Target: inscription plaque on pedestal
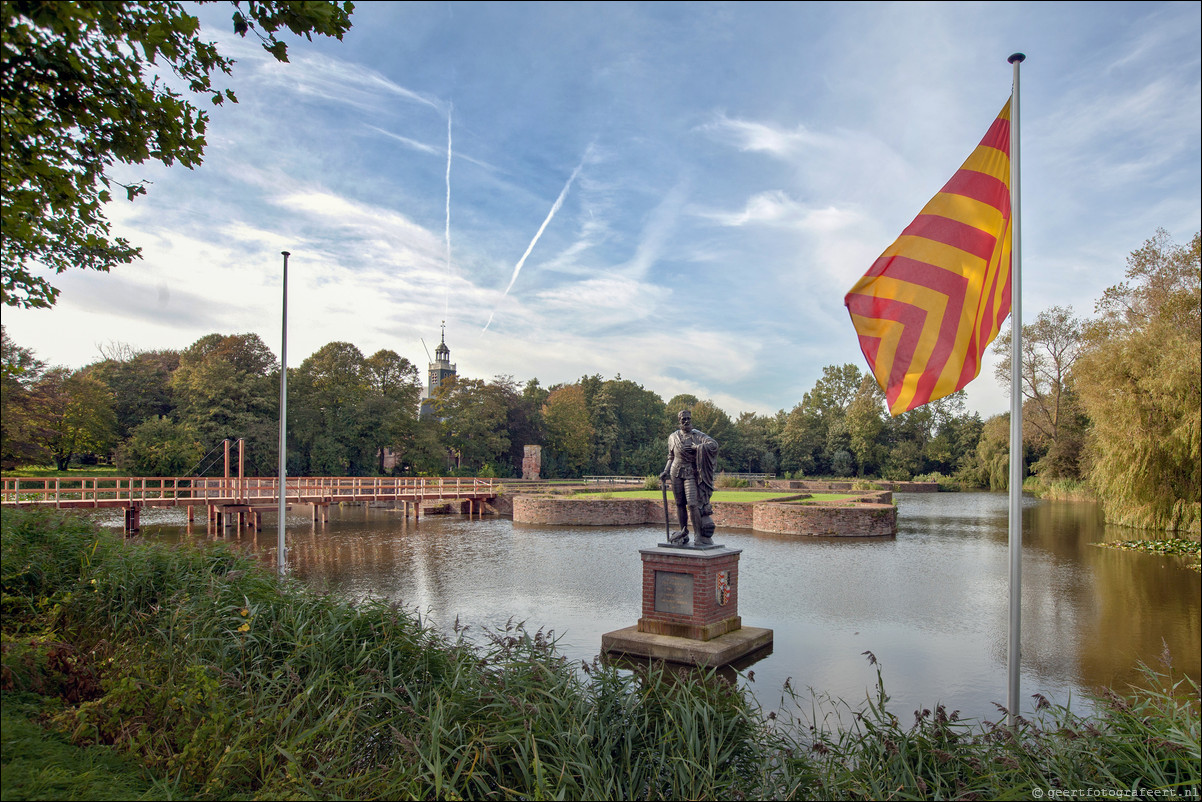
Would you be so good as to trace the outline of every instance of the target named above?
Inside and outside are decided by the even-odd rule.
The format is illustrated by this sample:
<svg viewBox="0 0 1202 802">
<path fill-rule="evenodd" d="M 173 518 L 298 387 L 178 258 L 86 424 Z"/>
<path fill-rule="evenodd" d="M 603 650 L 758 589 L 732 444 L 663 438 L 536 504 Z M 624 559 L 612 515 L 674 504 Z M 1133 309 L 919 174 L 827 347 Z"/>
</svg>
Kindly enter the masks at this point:
<svg viewBox="0 0 1202 802">
<path fill-rule="evenodd" d="M 656 612 L 667 613 L 689 616 L 693 615 L 693 576 L 689 574 L 665 571 L 655 571 L 655 593 L 654 608 Z"/>
</svg>

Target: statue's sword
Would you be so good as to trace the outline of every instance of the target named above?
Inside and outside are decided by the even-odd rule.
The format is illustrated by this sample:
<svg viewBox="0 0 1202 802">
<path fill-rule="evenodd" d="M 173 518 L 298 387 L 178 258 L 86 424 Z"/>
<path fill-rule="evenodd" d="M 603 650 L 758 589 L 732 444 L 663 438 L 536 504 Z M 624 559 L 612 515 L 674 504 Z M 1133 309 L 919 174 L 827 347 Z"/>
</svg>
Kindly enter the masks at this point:
<svg viewBox="0 0 1202 802">
<path fill-rule="evenodd" d="M 661 488 L 663 492 L 663 507 L 665 518 L 666 533 L 668 542 L 670 543 L 672 539 L 671 529 L 669 515 L 669 510 L 666 496 L 667 492 L 666 486 L 666 482 L 661 481 Z"/>
</svg>

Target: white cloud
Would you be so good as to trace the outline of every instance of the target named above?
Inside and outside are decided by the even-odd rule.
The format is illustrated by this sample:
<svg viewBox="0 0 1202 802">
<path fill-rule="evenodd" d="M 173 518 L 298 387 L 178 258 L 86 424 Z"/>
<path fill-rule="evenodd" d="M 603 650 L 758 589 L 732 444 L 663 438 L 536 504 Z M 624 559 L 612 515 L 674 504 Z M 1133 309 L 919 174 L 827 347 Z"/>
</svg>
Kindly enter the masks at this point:
<svg viewBox="0 0 1202 802">
<path fill-rule="evenodd" d="M 408 89 L 390 80 L 376 70 L 338 58 L 332 58 L 316 52 L 292 49 L 289 63 L 281 63 L 264 53 L 256 60 L 257 78 L 274 91 L 285 91 L 303 98 L 312 98 L 331 103 L 349 105 L 362 111 L 377 112 L 385 102 L 399 100 L 429 107 L 445 115 L 448 105 L 435 97 Z"/>
<path fill-rule="evenodd" d="M 736 227 L 752 225 L 772 225 L 816 232 L 834 232 L 856 224 L 861 216 L 855 211 L 828 206 L 823 208 L 813 208 L 799 202 L 781 190 L 767 190 L 749 198 L 743 210 L 736 212 L 698 212 L 699 216 L 712 220 L 720 225 Z"/>
</svg>

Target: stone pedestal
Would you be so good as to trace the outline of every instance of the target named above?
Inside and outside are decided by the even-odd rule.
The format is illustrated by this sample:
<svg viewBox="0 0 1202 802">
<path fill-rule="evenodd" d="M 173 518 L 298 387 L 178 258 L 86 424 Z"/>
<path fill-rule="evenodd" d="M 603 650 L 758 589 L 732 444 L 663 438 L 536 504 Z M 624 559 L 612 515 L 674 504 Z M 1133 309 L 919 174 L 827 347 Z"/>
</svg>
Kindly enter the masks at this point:
<svg viewBox="0 0 1202 802">
<path fill-rule="evenodd" d="M 738 615 L 738 563 L 741 549 L 717 548 L 662 547 L 640 550 L 643 563 L 643 579 L 642 614 L 637 626 L 639 632 L 688 638 L 693 640 L 708 641 L 727 632 L 739 629 L 742 623 Z"/>
<path fill-rule="evenodd" d="M 606 652 L 710 666 L 725 665 L 772 643 L 772 630 L 743 626 L 738 611 L 739 576 L 738 565 L 741 549 L 730 549 L 723 546 L 697 547 L 678 547 L 662 544 L 656 548 L 640 550 L 643 566 L 642 616 L 636 625 L 602 635 L 602 649 Z"/>
</svg>

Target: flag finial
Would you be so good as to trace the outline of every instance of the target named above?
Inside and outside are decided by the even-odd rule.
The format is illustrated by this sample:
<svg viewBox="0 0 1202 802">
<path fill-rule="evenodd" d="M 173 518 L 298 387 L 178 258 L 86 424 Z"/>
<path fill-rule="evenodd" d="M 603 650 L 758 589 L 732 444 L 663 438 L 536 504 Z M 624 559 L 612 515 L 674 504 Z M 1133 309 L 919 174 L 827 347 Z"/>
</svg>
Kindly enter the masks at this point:
<svg viewBox="0 0 1202 802">
<path fill-rule="evenodd" d="M 1013 53 L 1008 59 L 1008 63 L 1013 64 L 1017 62 L 1020 63 L 1024 61 L 1026 57 L 1024 53 Z"/>
</svg>

